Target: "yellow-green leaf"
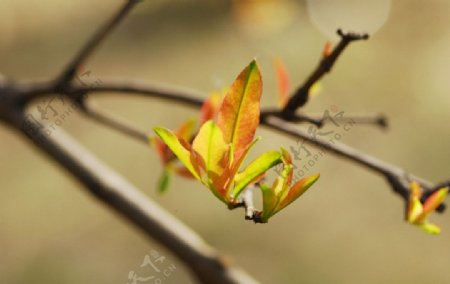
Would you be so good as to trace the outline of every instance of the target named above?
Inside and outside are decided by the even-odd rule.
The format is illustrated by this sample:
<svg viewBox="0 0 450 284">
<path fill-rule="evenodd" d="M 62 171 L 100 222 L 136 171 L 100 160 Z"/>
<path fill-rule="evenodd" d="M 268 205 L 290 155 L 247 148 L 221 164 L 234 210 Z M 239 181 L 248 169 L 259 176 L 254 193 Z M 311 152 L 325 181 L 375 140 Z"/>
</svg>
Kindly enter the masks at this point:
<svg viewBox="0 0 450 284">
<path fill-rule="evenodd" d="M 428 222 L 425 222 L 418 225 L 418 226 L 425 231 L 430 234 L 434 234 L 435 235 L 440 234 L 441 230 L 438 226 Z"/>
<path fill-rule="evenodd" d="M 273 214 L 272 214 L 278 202 L 278 198 L 274 195 L 273 190 L 273 186 L 272 188 L 264 184 L 260 184 L 260 188 L 262 192 L 263 202 L 263 210 L 261 214 L 261 221 L 265 224 L 268 220 Z M 282 181 L 281 180 L 281 179 L 276 179 L 274 186 L 278 185 L 276 184 Z"/>
<path fill-rule="evenodd" d="M 218 115 L 218 124 L 222 131 L 226 142 L 231 144 L 235 151 L 235 159 L 239 159 L 249 144 L 252 143 L 256 130 L 259 124 L 260 106 L 260 99 L 262 92 L 262 78 L 258 67 L 255 61 L 252 61 L 237 77 L 224 99 Z"/>
<path fill-rule="evenodd" d="M 217 188 L 223 186 L 213 183 L 217 180 L 224 174 L 228 163 L 228 159 L 229 145 L 224 140 L 222 132 L 215 122 L 211 120 L 203 124 L 198 134 L 195 138 L 192 145 L 193 150 L 200 155 L 204 162 L 206 173 L 208 177 L 208 186 L 216 186 L 215 190 L 222 190 L 222 188 Z"/>
<path fill-rule="evenodd" d="M 169 130 L 165 128 L 159 127 L 154 127 L 154 131 L 164 142 L 192 174 L 196 179 L 201 180 L 198 174 L 195 170 L 191 162 L 190 155 L 190 151 L 184 146 L 185 142 L 183 144 L 181 141 L 176 135 Z"/>
<path fill-rule="evenodd" d="M 409 203 L 408 214 L 408 222 L 411 223 L 417 223 L 417 220 L 419 216 L 423 213 L 423 207 L 419 199 L 415 197 L 410 197 Z"/>
<path fill-rule="evenodd" d="M 420 186 L 417 182 L 413 181 L 410 185 L 410 193 L 408 205 L 408 222 L 411 223 L 415 223 L 417 222 L 417 218 L 421 215 L 423 211 L 423 207 L 421 202 L 420 199 L 422 195 L 422 190 Z"/>
<path fill-rule="evenodd" d="M 281 156 L 280 152 L 276 151 L 271 151 L 264 153 L 254 160 L 240 173 L 236 175 L 235 182 L 235 186 L 232 192 L 232 198 L 236 198 L 248 184 L 252 182 L 256 178 L 268 170 L 281 162 Z"/>
<path fill-rule="evenodd" d="M 288 184 L 287 185 L 288 178 L 292 171 L 292 166 L 288 164 L 284 164 L 281 172 L 279 176 L 275 180 L 271 188 L 266 186 L 261 186 L 263 197 L 263 211 L 261 215 L 261 219 L 263 222 L 267 222 L 269 218 L 276 214 L 280 210 L 277 210 L 279 205 L 281 201 L 281 197 L 284 191 L 287 190 Z"/>
</svg>

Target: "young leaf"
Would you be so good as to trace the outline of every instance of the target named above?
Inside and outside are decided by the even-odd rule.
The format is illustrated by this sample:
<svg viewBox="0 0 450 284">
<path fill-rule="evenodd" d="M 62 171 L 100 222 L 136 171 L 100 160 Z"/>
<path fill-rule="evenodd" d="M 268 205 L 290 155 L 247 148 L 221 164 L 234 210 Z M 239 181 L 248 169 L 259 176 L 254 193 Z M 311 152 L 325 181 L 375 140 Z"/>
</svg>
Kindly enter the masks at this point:
<svg viewBox="0 0 450 284">
<path fill-rule="evenodd" d="M 418 217 L 422 214 L 423 210 L 423 207 L 421 202 L 420 201 L 421 195 L 422 197 L 422 190 L 418 183 L 414 181 L 413 181 L 410 186 L 410 193 L 408 207 L 408 222 L 411 223 L 415 223 Z"/>
<path fill-rule="evenodd" d="M 433 224 L 429 222 L 425 222 L 420 224 L 419 223 L 419 227 L 428 233 L 431 234 L 435 235 L 440 234 L 441 230 L 438 226 Z"/>
<path fill-rule="evenodd" d="M 218 183 L 222 184 L 224 189 L 225 194 L 231 199 L 230 201 L 236 200 L 237 195 L 233 196 L 232 193 L 232 187 L 235 186 L 235 182 L 238 172 L 242 166 L 244 160 L 251 149 L 260 139 L 258 136 L 253 142 L 246 147 L 243 152 L 239 160 L 234 160 L 234 150 L 231 145 L 228 155 L 228 161 L 227 174 L 222 176 L 218 181 Z"/>
<path fill-rule="evenodd" d="M 286 68 L 281 59 L 277 58 L 274 61 L 275 69 L 277 77 L 278 86 L 279 100 L 279 105 L 280 107 L 284 107 L 288 101 L 289 99 L 289 91 L 290 87 L 289 78 Z"/>
<path fill-rule="evenodd" d="M 276 151 L 270 151 L 261 155 L 250 163 L 242 172 L 236 175 L 235 182 L 235 186 L 233 189 L 231 196 L 235 199 L 241 193 L 243 189 L 259 176 L 277 164 L 281 163 L 281 156 L 280 152 Z"/>
<path fill-rule="evenodd" d="M 442 188 L 438 190 L 437 190 L 426 199 L 423 205 L 423 211 L 424 219 L 437 208 L 438 208 L 440 204 L 444 201 L 448 194 L 449 190 L 449 188 Z"/>
<path fill-rule="evenodd" d="M 206 121 L 211 120 L 216 120 L 217 118 L 218 113 L 220 109 L 224 94 L 217 92 L 213 92 L 205 101 L 202 106 L 200 112 L 200 125 L 203 125 Z"/>
<path fill-rule="evenodd" d="M 263 197 L 263 210 L 261 216 L 262 222 L 267 222 L 269 218 L 276 214 L 279 210 L 278 209 L 280 202 L 281 196 L 288 186 L 287 181 L 290 174 L 292 170 L 292 166 L 285 164 L 283 169 L 280 174 L 275 180 L 271 188 L 266 186 L 261 186 Z"/>
<path fill-rule="evenodd" d="M 273 211 L 274 211 L 279 201 L 276 197 L 273 192 L 273 188 L 280 185 L 278 184 L 282 182 L 282 180 L 278 178 L 277 178 L 274 183 L 272 187 L 268 186 L 264 184 L 260 184 L 259 186 L 262 192 L 263 202 L 263 210 L 261 214 L 261 220 L 263 223 L 267 223 L 269 218 L 273 215 Z"/>
<path fill-rule="evenodd" d="M 261 188 L 263 196 L 263 210 L 260 217 L 262 221 L 267 223 L 268 219 L 283 209 L 303 194 L 310 187 L 316 182 L 319 177 L 319 174 L 302 179 L 291 186 L 293 175 L 293 169 L 292 158 L 289 152 L 283 148 L 281 148 L 280 158 L 283 163 L 283 169 L 271 187 L 263 186 Z"/>
<path fill-rule="evenodd" d="M 413 181 L 410 185 L 410 192 L 408 210 L 408 222 L 419 227 L 428 233 L 433 234 L 440 234 L 440 228 L 427 220 L 428 216 L 442 203 L 448 194 L 449 188 L 442 188 L 438 190 L 426 199 L 423 205 L 420 200 L 422 196 L 422 190 L 420 186 L 417 182 Z"/>
<path fill-rule="evenodd" d="M 163 193 L 167 191 L 169 185 L 170 179 L 170 172 L 166 169 L 165 168 L 159 179 L 158 186 L 158 191 L 161 193 Z"/>
<path fill-rule="evenodd" d="M 416 223 L 417 223 L 418 217 L 422 214 L 423 210 L 423 208 L 422 204 L 419 199 L 415 198 L 410 198 L 409 202 L 408 215 L 408 222 L 413 224 Z"/>
<path fill-rule="evenodd" d="M 179 165 L 175 155 L 169 148 L 161 139 L 160 137 L 152 137 L 148 139 L 150 143 L 156 151 L 159 156 L 164 168 L 158 183 L 158 191 L 163 192 L 167 190 L 169 183 L 170 177 L 170 173 L 173 172 L 179 175 L 183 176 L 187 178 L 193 178 L 192 174 L 182 165 Z M 195 119 L 191 118 L 186 121 L 175 131 L 175 135 L 180 139 L 186 141 L 190 141 L 194 134 L 196 123 Z"/>
<path fill-rule="evenodd" d="M 175 132 L 176 136 L 188 142 L 192 139 L 195 131 L 196 124 L 196 120 L 195 118 L 191 118 L 189 119 L 183 123 L 181 125 Z"/>
<path fill-rule="evenodd" d="M 262 78 L 258 67 L 255 61 L 252 61 L 239 75 L 231 87 L 229 92 L 224 99 L 218 115 L 218 125 L 223 132 L 225 141 L 231 145 L 235 152 L 234 159 L 240 159 L 246 146 L 252 142 L 257 128 L 259 124 L 260 106 L 260 99 L 262 92 Z"/>
<path fill-rule="evenodd" d="M 192 150 L 199 154 L 205 164 L 205 168 L 208 179 L 206 185 L 215 187 L 223 185 L 217 185 L 214 181 L 219 177 L 223 175 L 227 166 L 227 155 L 230 147 L 224 141 L 222 132 L 215 122 L 210 120 L 203 125 L 194 140 L 192 146 Z M 218 187 L 216 190 L 220 190 Z"/>
<path fill-rule="evenodd" d="M 289 189 L 293 174 L 292 158 L 286 150 L 266 152 L 253 161 L 242 171 L 238 173 L 247 154 L 258 139 L 253 140 L 259 123 L 260 107 L 260 100 L 262 89 L 262 82 L 261 75 L 255 61 L 252 61 L 238 76 L 225 97 L 217 114 L 217 98 L 208 99 L 203 106 L 200 119 L 203 124 L 195 137 L 193 137 L 193 124 L 187 123 L 175 134 L 164 128 L 154 128 L 155 132 L 179 160 L 184 164 L 185 168 L 175 167 L 175 172 L 185 175 L 187 171 L 209 188 L 219 199 L 228 205 L 234 205 L 243 189 L 263 176 L 267 170 L 280 163 L 284 164 L 282 175 L 276 179 L 272 188 L 261 185 L 263 192 L 263 210 L 261 219 L 264 223 L 273 215 L 302 194 L 317 178 L 302 180 Z M 167 181 L 164 175 L 161 184 L 161 188 L 165 188 Z M 216 113 L 218 120 L 217 124 L 213 121 Z M 177 165 L 169 164 L 170 168 Z M 192 139 L 192 145 L 188 144 Z"/>
<path fill-rule="evenodd" d="M 198 174 L 195 170 L 191 162 L 190 155 L 190 151 L 183 145 L 187 142 L 182 143 L 180 139 L 173 133 L 169 130 L 164 128 L 159 127 L 155 127 L 154 130 L 155 132 L 164 142 L 172 151 L 191 173 L 194 177 L 200 180 L 200 178 Z"/>
<path fill-rule="evenodd" d="M 292 186 L 290 190 L 285 193 L 285 194 L 286 195 L 281 197 L 282 202 L 280 203 L 278 211 L 284 208 L 295 200 L 308 190 L 319 178 L 321 174 L 315 174 L 317 175 L 310 176 L 302 179 L 298 181 Z"/>
<path fill-rule="evenodd" d="M 332 47 L 333 49 L 332 43 L 329 41 L 327 41 L 324 46 L 324 48 L 322 54 L 323 58 L 325 58 L 329 56 L 332 52 Z"/>
</svg>

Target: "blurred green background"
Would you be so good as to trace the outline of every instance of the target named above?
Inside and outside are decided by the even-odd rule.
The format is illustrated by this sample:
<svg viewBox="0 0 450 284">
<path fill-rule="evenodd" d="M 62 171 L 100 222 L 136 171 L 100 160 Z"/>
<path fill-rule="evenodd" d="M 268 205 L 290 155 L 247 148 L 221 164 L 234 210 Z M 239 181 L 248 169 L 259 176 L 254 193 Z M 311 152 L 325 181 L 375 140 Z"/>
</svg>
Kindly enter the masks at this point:
<svg viewBox="0 0 450 284">
<path fill-rule="evenodd" d="M 56 131 L 67 131 L 174 215 L 195 230 L 210 243 L 263 283 L 449 283 L 450 219 L 448 213 L 431 218 L 444 229 L 440 236 L 431 236 L 403 221 L 403 204 L 380 177 L 360 167 L 326 153 L 309 173 L 320 172 L 322 177 L 312 190 L 265 225 L 255 225 L 244 220 L 242 211 L 230 212 L 211 193 L 195 182 L 174 178 L 169 191 L 163 195 L 156 193 L 156 181 L 161 170 L 157 155 L 148 147 L 86 119 L 74 112 Z M 118 77 L 179 85 L 208 92 L 228 85 L 248 62 L 256 56 L 264 76 L 263 106 L 275 106 L 277 101 L 276 79 L 272 61 L 274 57 L 282 57 L 290 74 L 293 87 L 300 83 L 316 65 L 326 39 L 309 20 L 305 1 L 218 1 L 196 0 L 174 1 L 152 0 L 142 2 L 102 46 L 84 68 L 91 73 L 87 81 L 97 81 L 103 78 Z M 388 21 L 369 41 L 352 44 L 338 62 L 331 75 L 323 80 L 321 92 L 306 106 L 305 111 L 318 114 L 334 105 L 347 114 L 383 113 L 389 117 L 390 129 L 385 132 L 372 126 L 353 127 L 341 141 L 435 182 L 450 178 L 448 167 L 450 152 L 449 108 L 450 102 L 450 31 L 449 27 L 450 1 L 393 1 Z M 168 250 L 151 241 L 86 193 L 83 187 L 56 165 L 7 128 L 0 127 L 0 175 L 2 194 L 0 200 L 0 283 L 127 283 L 130 270 L 144 276 L 151 271 L 140 266 L 146 254 L 155 250 L 178 268 L 162 283 L 194 283 L 187 270 Z M 0 4 L 0 70 L 5 76 L 17 79 L 45 79 L 57 74 L 83 42 L 112 14 L 123 1 L 24 1 L 2 0 Z M 110 95 L 95 98 L 98 104 L 150 131 L 155 124 L 173 128 L 187 117 L 196 115 L 195 111 L 172 104 L 132 97 Z M 295 142 L 261 128 L 262 142 L 256 147 L 255 154 L 282 146 L 296 146 Z"/>
</svg>

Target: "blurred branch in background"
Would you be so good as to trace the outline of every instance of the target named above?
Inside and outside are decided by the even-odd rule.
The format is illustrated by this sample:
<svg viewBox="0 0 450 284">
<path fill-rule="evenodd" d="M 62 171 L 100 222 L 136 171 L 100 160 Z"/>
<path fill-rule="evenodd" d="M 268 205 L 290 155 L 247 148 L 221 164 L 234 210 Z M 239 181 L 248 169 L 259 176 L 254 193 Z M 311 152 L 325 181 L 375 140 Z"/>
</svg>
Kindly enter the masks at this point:
<svg viewBox="0 0 450 284">
<path fill-rule="evenodd" d="M 142 142 L 148 143 L 146 133 L 90 104 L 88 94 L 108 93 L 112 92 L 129 93 L 175 102 L 179 104 L 197 108 L 201 106 L 203 94 L 193 91 L 164 86 L 134 83 L 129 81 L 105 81 L 99 86 L 82 86 L 72 81 L 77 70 L 105 37 L 125 16 L 138 1 L 128 1 L 109 23 L 96 33 L 81 50 L 58 79 L 54 81 L 25 83 L 5 80 L 0 84 L 0 118 L 16 130 L 21 131 L 41 150 L 45 152 L 85 185 L 89 192 L 122 215 L 145 232 L 150 237 L 155 239 L 172 251 L 186 264 L 202 283 L 257 283 L 253 279 L 241 270 L 226 263 L 218 253 L 210 247 L 195 233 L 152 202 L 138 190 L 98 160 L 89 152 L 60 131 L 51 137 L 46 136 L 38 122 L 29 119 L 24 110 L 34 99 L 58 93 L 62 93 L 81 106 L 81 110 L 90 118 Z M 337 143 L 331 144 L 327 141 L 310 135 L 290 122 L 304 121 L 319 125 L 323 123 L 319 119 L 295 114 L 295 111 L 307 102 L 309 88 L 331 69 L 338 57 L 349 43 L 354 40 L 367 39 L 367 35 L 345 34 L 340 32 L 342 39 L 332 53 L 323 59 L 307 80 L 290 99 L 284 110 L 263 110 L 261 114 L 262 124 L 271 129 L 296 139 L 304 139 L 308 143 L 371 170 L 384 177 L 390 184 L 395 192 L 407 201 L 409 195 L 407 186 L 411 180 L 417 181 L 425 190 L 424 199 L 447 182 L 434 186 L 427 180 L 409 174 L 405 170 L 360 152 L 346 145 Z M 246 204 L 246 217 L 249 217 L 249 208 L 253 209 L 251 194 L 245 194 Z M 362 122 L 384 124 L 382 118 L 361 119 Z"/>
<path fill-rule="evenodd" d="M 0 86 L 0 118 L 14 128 L 27 136 L 38 148 L 46 153 L 56 161 L 89 189 L 91 194 L 95 196 L 122 215 L 146 233 L 150 237 L 156 240 L 166 247 L 181 259 L 201 283 L 221 283 L 225 284 L 238 283 L 258 283 L 245 272 L 229 263 L 213 249 L 202 240 L 198 235 L 153 202 L 119 175 L 98 160 L 90 153 L 80 145 L 61 132 L 56 133 L 51 136 L 47 136 L 41 124 L 31 116 L 25 113 L 25 108 L 35 97 L 28 94 L 45 96 L 57 93 L 63 93 L 68 94 L 67 89 L 71 88 L 71 84 L 76 75 L 77 70 L 102 41 L 125 17 L 138 0 L 129 0 L 110 21 L 93 36 L 74 58 L 58 79 L 46 85 L 29 86 L 22 89 L 11 82 L 5 82 L 4 86 Z M 74 103 L 79 104 L 87 116 L 122 131 L 131 136 L 142 141 L 148 142 L 146 134 L 134 129 L 109 116 L 94 110 L 92 105 L 85 104 L 86 92 L 80 91 L 71 94 L 71 98 Z"/>
<path fill-rule="evenodd" d="M 73 79 L 80 68 L 83 62 L 87 60 L 90 55 L 96 50 L 99 45 L 113 30 L 129 13 L 136 4 L 142 0 L 128 0 L 118 12 L 118 13 L 113 16 L 110 21 L 107 22 L 104 27 L 99 29 L 97 33 L 87 41 L 85 45 L 73 59 L 57 80 L 59 89 L 63 89 L 65 85 Z"/>
<path fill-rule="evenodd" d="M 138 189 L 100 161 L 91 153 L 61 131 L 54 133 L 51 137 L 46 136 L 43 127 L 37 123 L 18 113 L 16 117 L 15 128 L 22 128 L 23 132 L 37 147 L 55 160 L 85 186 L 93 196 L 97 197 L 101 202 L 110 207 L 139 228 L 148 236 L 156 240 L 169 249 L 182 260 L 201 283 L 258 283 L 243 271 L 229 263 L 193 231 L 152 201 Z"/>
</svg>

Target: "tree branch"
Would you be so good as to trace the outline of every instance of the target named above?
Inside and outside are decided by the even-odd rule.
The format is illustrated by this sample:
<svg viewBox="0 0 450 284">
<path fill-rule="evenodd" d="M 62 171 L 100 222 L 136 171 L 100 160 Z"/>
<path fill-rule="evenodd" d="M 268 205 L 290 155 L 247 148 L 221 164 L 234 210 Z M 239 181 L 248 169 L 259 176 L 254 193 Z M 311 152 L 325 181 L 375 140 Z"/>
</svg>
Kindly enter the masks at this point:
<svg viewBox="0 0 450 284">
<path fill-rule="evenodd" d="M 296 123 L 302 123 L 306 122 L 314 125 L 319 128 L 321 128 L 324 124 L 324 122 L 322 118 L 308 116 L 306 115 L 293 113 L 289 118 L 289 122 Z M 265 110 L 261 112 L 261 120 L 264 120 L 265 117 L 271 116 L 278 117 L 282 119 L 285 119 L 283 112 L 278 109 L 265 109 Z"/>
<path fill-rule="evenodd" d="M 344 117 L 333 117 L 334 122 L 339 123 L 339 122 L 344 123 L 360 124 L 369 125 L 374 125 L 386 130 L 388 126 L 388 119 L 383 115 L 380 114 L 376 115 L 347 115 Z M 312 124 L 319 128 L 323 127 L 323 126 L 331 121 L 326 117 L 307 114 L 309 115 L 295 113 L 289 117 L 288 121 L 292 123 L 304 123 L 304 122 Z M 263 118 L 267 116 L 274 116 L 286 120 L 284 116 L 283 112 L 278 109 L 266 109 L 260 114 Z"/>
<path fill-rule="evenodd" d="M 304 83 L 297 90 L 291 97 L 286 105 L 282 111 L 283 116 L 286 120 L 290 120 L 294 115 L 297 109 L 303 106 L 307 103 L 309 96 L 309 91 L 312 86 L 321 79 L 324 75 L 330 71 L 333 66 L 338 58 L 344 50 L 351 42 L 361 40 L 365 40 L 369 38 L 368 34 L 345 33 L 341 31 L 343 30 L 338 30 L 337 33 L 341 37 L 341 41 L 338 44 L 328 56 L 323 57 L 316 69 L 312 73 Z"/>
<path fill-rule="evenodd" d="M 435 191 L 432 183 L 420 177 L 408 174 L 405 170 L 360 152 L 344 144 L 335 142 L 331 143 L 327 140 L 317 137 L 313 137 L 305 131 L 298 129 L 295 125 L 288 123 L 277 115 L 273 114 L 273 110 L 261 111 L 261 124 L 282 134 L 287 135 L 296 139 L 303 139 L 306 143 L 356 163 L 383 176 L 391 186 L 393 191 L 398 194 L 405 200 L 408 196 L 409 192 L 408 190 L 409 182 L 413 180 L 417 181 L 423 188 L 426 196 Z M 133 83 L 129 81 L 121 82 L 104 80 L 102 84 L 97 86 L 82 86 L 74 85 L 66 89 L 67 94 L 72 97 L 80 93 L 99 93 L 113 93 L 122 92 L 180 103 L 192 107 L 199 108 L 204 101 L 200 98 L 206 96 L 202 93 L 178 88 L 173 88 L 166 86 L 137 83 Z M 28 99 L 39 97 L 45 92 L 45 88 L 41 86 L 39 89 L 31 87 L 22 89 L 22 95 Z M 438 208 L 438 212 L 443 212 L 444 206 Z M 47 92 L 53 88 L 49 85 Z"/>
<path fill-rule="evenodd" d="M 349 123 L 363 125 L 372 125 L 380 127 L 382 129 L 388 128 L 388 120 L 385 116 L 380 114 L 374 115 L 347 115 L 346 113 L 345 117 L 334 117 L 333 120 L 337 123 Z M 331 122 L 329 119 L 317 116 L 309 115 L 310 119 L 317 121 L 323 126 L 324 125 Z"/>
<path fill-rule="evenodd" d="M 138 140 L 145 143 L 149 142 L 148 138 L 148 134 L 144 131 L 137 128 L 124 120 L 106 112 L 95 106 L 94 102 L 87 100 L 83 100 L 81 104 L 80 103 L 80 108 L 84 113 L 89 118 L 108 127 L 112 128 L 130 137 Z"/>
<path fill-rule="evenodd" d="M 43 127 L 36 121 L 31 119 L 22 112 L 15 112 L 14 116 L 9 120 L 14 129 L 20 131 L 41 150 L 58 163 L 87 188 L 89 193 L 121 215 L 140 229 L 149 237 L 154 239 L 169 249 L 182 260 L 201 283 L 250 283 L 259 283 L 242 270 L 225 261 L 219 254 L 194 232 L 151 200 L 118 174 L 100 161 L 92 154 L 60 130 L 55 132 L 50 136 L 46 135 Z"/>
</svg>

